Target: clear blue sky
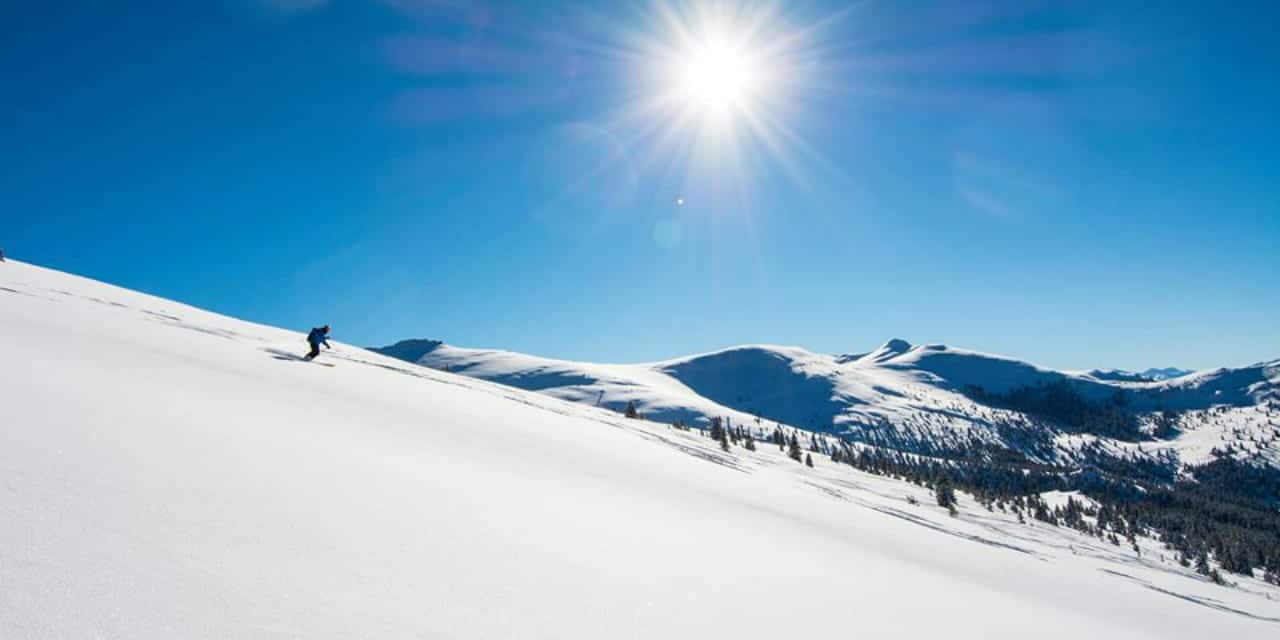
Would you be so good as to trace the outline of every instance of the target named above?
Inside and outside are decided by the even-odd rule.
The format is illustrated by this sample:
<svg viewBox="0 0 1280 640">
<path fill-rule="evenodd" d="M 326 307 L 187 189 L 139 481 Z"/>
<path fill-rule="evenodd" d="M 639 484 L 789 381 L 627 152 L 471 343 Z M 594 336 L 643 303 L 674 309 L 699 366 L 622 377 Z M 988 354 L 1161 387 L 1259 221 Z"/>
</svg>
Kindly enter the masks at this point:
<svg viewBox="0 0 1280 640">
<path fill-rule="evenodd" d="M 751 129 L 741 114 L 727 116 L 714 147 L 705 117 L 679 121 L 669 108 L 655 109 L 655 53 L 671 42 L 671 24 L 699 25 L 686 3 L 668 3 L 675 22 L 663 22 L 650 3 L 485 2 L 462 0 L 244 0 L 4 3 L 0 11 L 0 244 L 11 256 L 253 320 L 301 329 L 328 321 L 341 341 L 371 345 L 417 336 L 575 359 L 640 362 L 747 342 L 794 344 L 825 352 L 867 351 L 890 336 L 1005 353 L 1060 368 L 1239 365 L 1280 356 L 1280 93 L 1274 3 L 1110 2 L 787 2 L 751 40 L 771 69 L 772 84 L 748 105 L 764 124 Z M 762 3 L 748 3 L 735 25 L 758 14 Z"/>
</svg>

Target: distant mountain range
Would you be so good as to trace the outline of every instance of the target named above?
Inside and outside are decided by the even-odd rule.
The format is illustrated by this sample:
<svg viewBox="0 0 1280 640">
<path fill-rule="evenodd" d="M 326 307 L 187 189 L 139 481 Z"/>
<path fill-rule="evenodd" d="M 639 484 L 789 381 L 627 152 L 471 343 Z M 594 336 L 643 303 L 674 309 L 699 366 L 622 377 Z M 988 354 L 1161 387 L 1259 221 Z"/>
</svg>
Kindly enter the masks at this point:
<svg viewBox="0 0 1280 640">
<path fill-rule="evenodd" d="M 796 347 L 748 345 L 654 363 L 617 365 L 564 361 L 504 351 L 459 348 L 434 340 L 410 340 L 374 350 L 400 359 L 574 401 L 621 410 L 630 403 L 652 420 L 704 425 L 717 415 L 737 424 L 765 425 L 781 424 L 906 451 L 956 452 L 991 446 L 1034 461 L 1063 464 L 1079 460 L 1082 450 L 1104 446 L 1116 455 L 1165 461 L 1173 454 L 1179 466 L 1204 464 L 1224 454 L 1269 465 L 1280 465 L 1277 449 L 1259 446 L 1259 441 L 1276 438 L 1265 409 L 1280 405 L 1280 359 L 1241 368 L 1193 372 L 1170 368 L 1135 373 L 1115 371 L 1066 372 L 1042 368 L 1016 359 L 941 345 L 914 345 L 895 338 L 869 352 L 856 355 L 823 355 Z"/>
<path fill-rule="evenodd" d="M 1139 372 L 1134 372 L 1116 369 L 1096 369 L 1088 371 L 1087 374 L 1099 380 L 1134 382 L 1150 382 L 1167 380 L 1193 374 L 1194 370 L 1181 369 L 1172 367 L 1152 368 Z"/>
</svg>

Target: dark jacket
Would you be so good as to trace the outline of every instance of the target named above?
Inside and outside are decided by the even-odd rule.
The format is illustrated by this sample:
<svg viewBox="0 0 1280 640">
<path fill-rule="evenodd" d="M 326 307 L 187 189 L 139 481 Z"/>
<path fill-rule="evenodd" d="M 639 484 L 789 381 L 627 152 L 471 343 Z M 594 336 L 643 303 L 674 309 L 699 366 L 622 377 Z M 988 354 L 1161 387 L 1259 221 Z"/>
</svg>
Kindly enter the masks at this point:
<svg viewBox="0 0 1280 640">
<path fill-rule="evenodd" d="M 331 347 L 327 341 L 327 334 L 323 328 L 313 328 L 307 336 L 307 342 L 317 348 L 322 344 L 327 348 Z"/>
</svg>

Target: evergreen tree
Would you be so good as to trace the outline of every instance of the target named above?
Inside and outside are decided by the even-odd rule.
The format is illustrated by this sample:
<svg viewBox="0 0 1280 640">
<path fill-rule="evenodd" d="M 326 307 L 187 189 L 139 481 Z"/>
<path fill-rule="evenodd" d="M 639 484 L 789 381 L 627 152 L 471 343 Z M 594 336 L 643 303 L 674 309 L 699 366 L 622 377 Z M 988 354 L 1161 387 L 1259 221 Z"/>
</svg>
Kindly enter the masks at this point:
<svg viewBox="0 0 1280 640">
<path fill-rule="evenodd" d="M 814 465 L 813 460 L 811 454 L 807 453 L 805 455 L 805 463 L 808 467 L 812 468 Z"/>
<path fill-rule="evenodd" d="M 637 408 L 634 401 L 628 401 L 625 408 L 624 413 L 625 417 L 628 418 L 634 419 L 638 418 L 638 413 Z"/>
<path fill-rule="evenodd" d="M 714 440 L 719 441 L 725 438 L 724 429 L 722 425 L 722 421 L 720 417 L 713 417 L 711 420 L 709 432 L 709 437 Z"/>
<path fill-rule="evenodd" d="M 798 439 L 794 433 L 791 434 L 788 446 L 788 456 L 792 459 L 798 462 L 801 462 L 802 454 Z"/>
<path fill-rule="evenodd" d="M 951 515 L 956 515 L 956 498 L 952 486 L 944 480 L 936 485 L 935 490 L 935 497 L 938 505 L 947 509 Z"/>
<path fill-rule="evenodd" d="M 1210 576 L 1211 570 L 1208 560 L 1207 554 L 1202 550 L 1197 556 L 1195 569 L 1197 573 L 1206 576 Z"/>
</svg>

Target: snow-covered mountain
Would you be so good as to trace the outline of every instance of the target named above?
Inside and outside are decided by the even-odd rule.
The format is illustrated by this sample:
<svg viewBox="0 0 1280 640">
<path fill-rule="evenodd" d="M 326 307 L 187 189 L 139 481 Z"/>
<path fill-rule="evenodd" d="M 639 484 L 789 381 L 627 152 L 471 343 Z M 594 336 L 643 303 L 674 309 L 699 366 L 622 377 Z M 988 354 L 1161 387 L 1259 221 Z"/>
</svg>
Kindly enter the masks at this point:
<svg viewBox="0 0 1280 640">
<path fill-rule="evenodd" d="M 10 261 L 0 267 L 0 638 L 658 638 L 772 638 L 828 635 L 852 629 L 872 637 L 1040 638 L 1263 638 L 1280 630 L 1280 589 L 1252 577 L 1231 577 L 1234 586 L 1215 585 L 1177 563 L 1157 539 L 1139 534 L 1133 548 L 982 506 L 962 492 L 955 517 L 936 505 L 929 489 L 819 459 L 812 469 L 770 447 L 725 450 L 701 433 L 428 368 L 337 343 L 316 362 L 301 361 L 303 334 L 238 320 L 67 274 Z M 550 367 L 543 383 L 590 375 L 610 394 L 632 380 L 649 385 L 635 395 L 713 393 L 701 357 L 646 367 Z M 796 370 L 830 379 L 831 359 L 760 347 L 717 356 L 771 371 Z M 879 393 L 913 407 L 926 401 L 840 383 L 839 393 Z M 491 355 L 467 366 L 499 369 L 514 356 Z M 1044 501 L 1064 506 L 1080 496 L 1051 492 Z M 886 381 L 925 374 L 886 368 Z M 464 354 L 450 347 L 418 345 L 426 353 Z"/>
<path fill-rule="evenodd" d="M 1181 369 L 1172 367 L 1152 368 L 1139 372 L 1135 372 L 1117 369 L 1095 369 L 1086 373 L 1095 379 L 1122 382 L 1151 382 L 1167 380 L 1184 376 L 1194 373 L 1194 370 Z"/>
<path fill-rule="evenodd" d="M 1153 381 L 1161 381 L 1185 376 L 1194 373 L 1194 370 L 1176 368 L 1174 367 L 1167 367 L 1163 368 L 1150 368 L 1138 374 Z"/>
<path fill-rule="evenodd" d="M 1208 371 L 1163 381 L 1112 380 L 1085 373 L 1054 371 L 1009 358 L 940 345 L 915 346 L 895 338 L 876 349 L 856 357 L 818 354 L 796 347 L 749 345 L 661 362 L 629 365 L 609 365 L 556 360 L 503 351 L 458 348 L 436 341 L 410 341 L 375 350 L 416 363 L 566 399 L 619 410 L 630 402 L 654 420 L 706 424 L 713 416 L 727 416 L 734 423 L 779 423 L 867 442 L 926 443 L 930 448 L 979 442 L 1006 447 L 1041 461 L 1074 460 L 1082 446 L 1101 442 L 1119 452 L 1153 458 L 1172 451 L 1186 464 L 1205 463 L 1218 445 L 1265 442 L 1267 447 L 1241 446 L 1239 450 L 1270 464 L 1280 464 L 1280 450 L 1267 409 L 1280 399 L 1280 360 L 1243 368 Z M 1117 441 L 1114 434 L 1047 420 L 990 399 L 1019 390 L 1052 387 L 1062 385 L 1085 401 L 1104 405 L 1121 397 L 1124 406 L 1138 414 L 1140 436 Z M 1164 410 L 1179 410 L 1177 432 L 1155 436 L 1154 422 Z M 1037 442 L 1051 441 L 1051 446 L 1032 451 L 1025 446 L 1025 430 L 1035 430 Z M 1010 425 L 1020 425 L 1023 432 L 1011 433 Z"/>
</svg>

